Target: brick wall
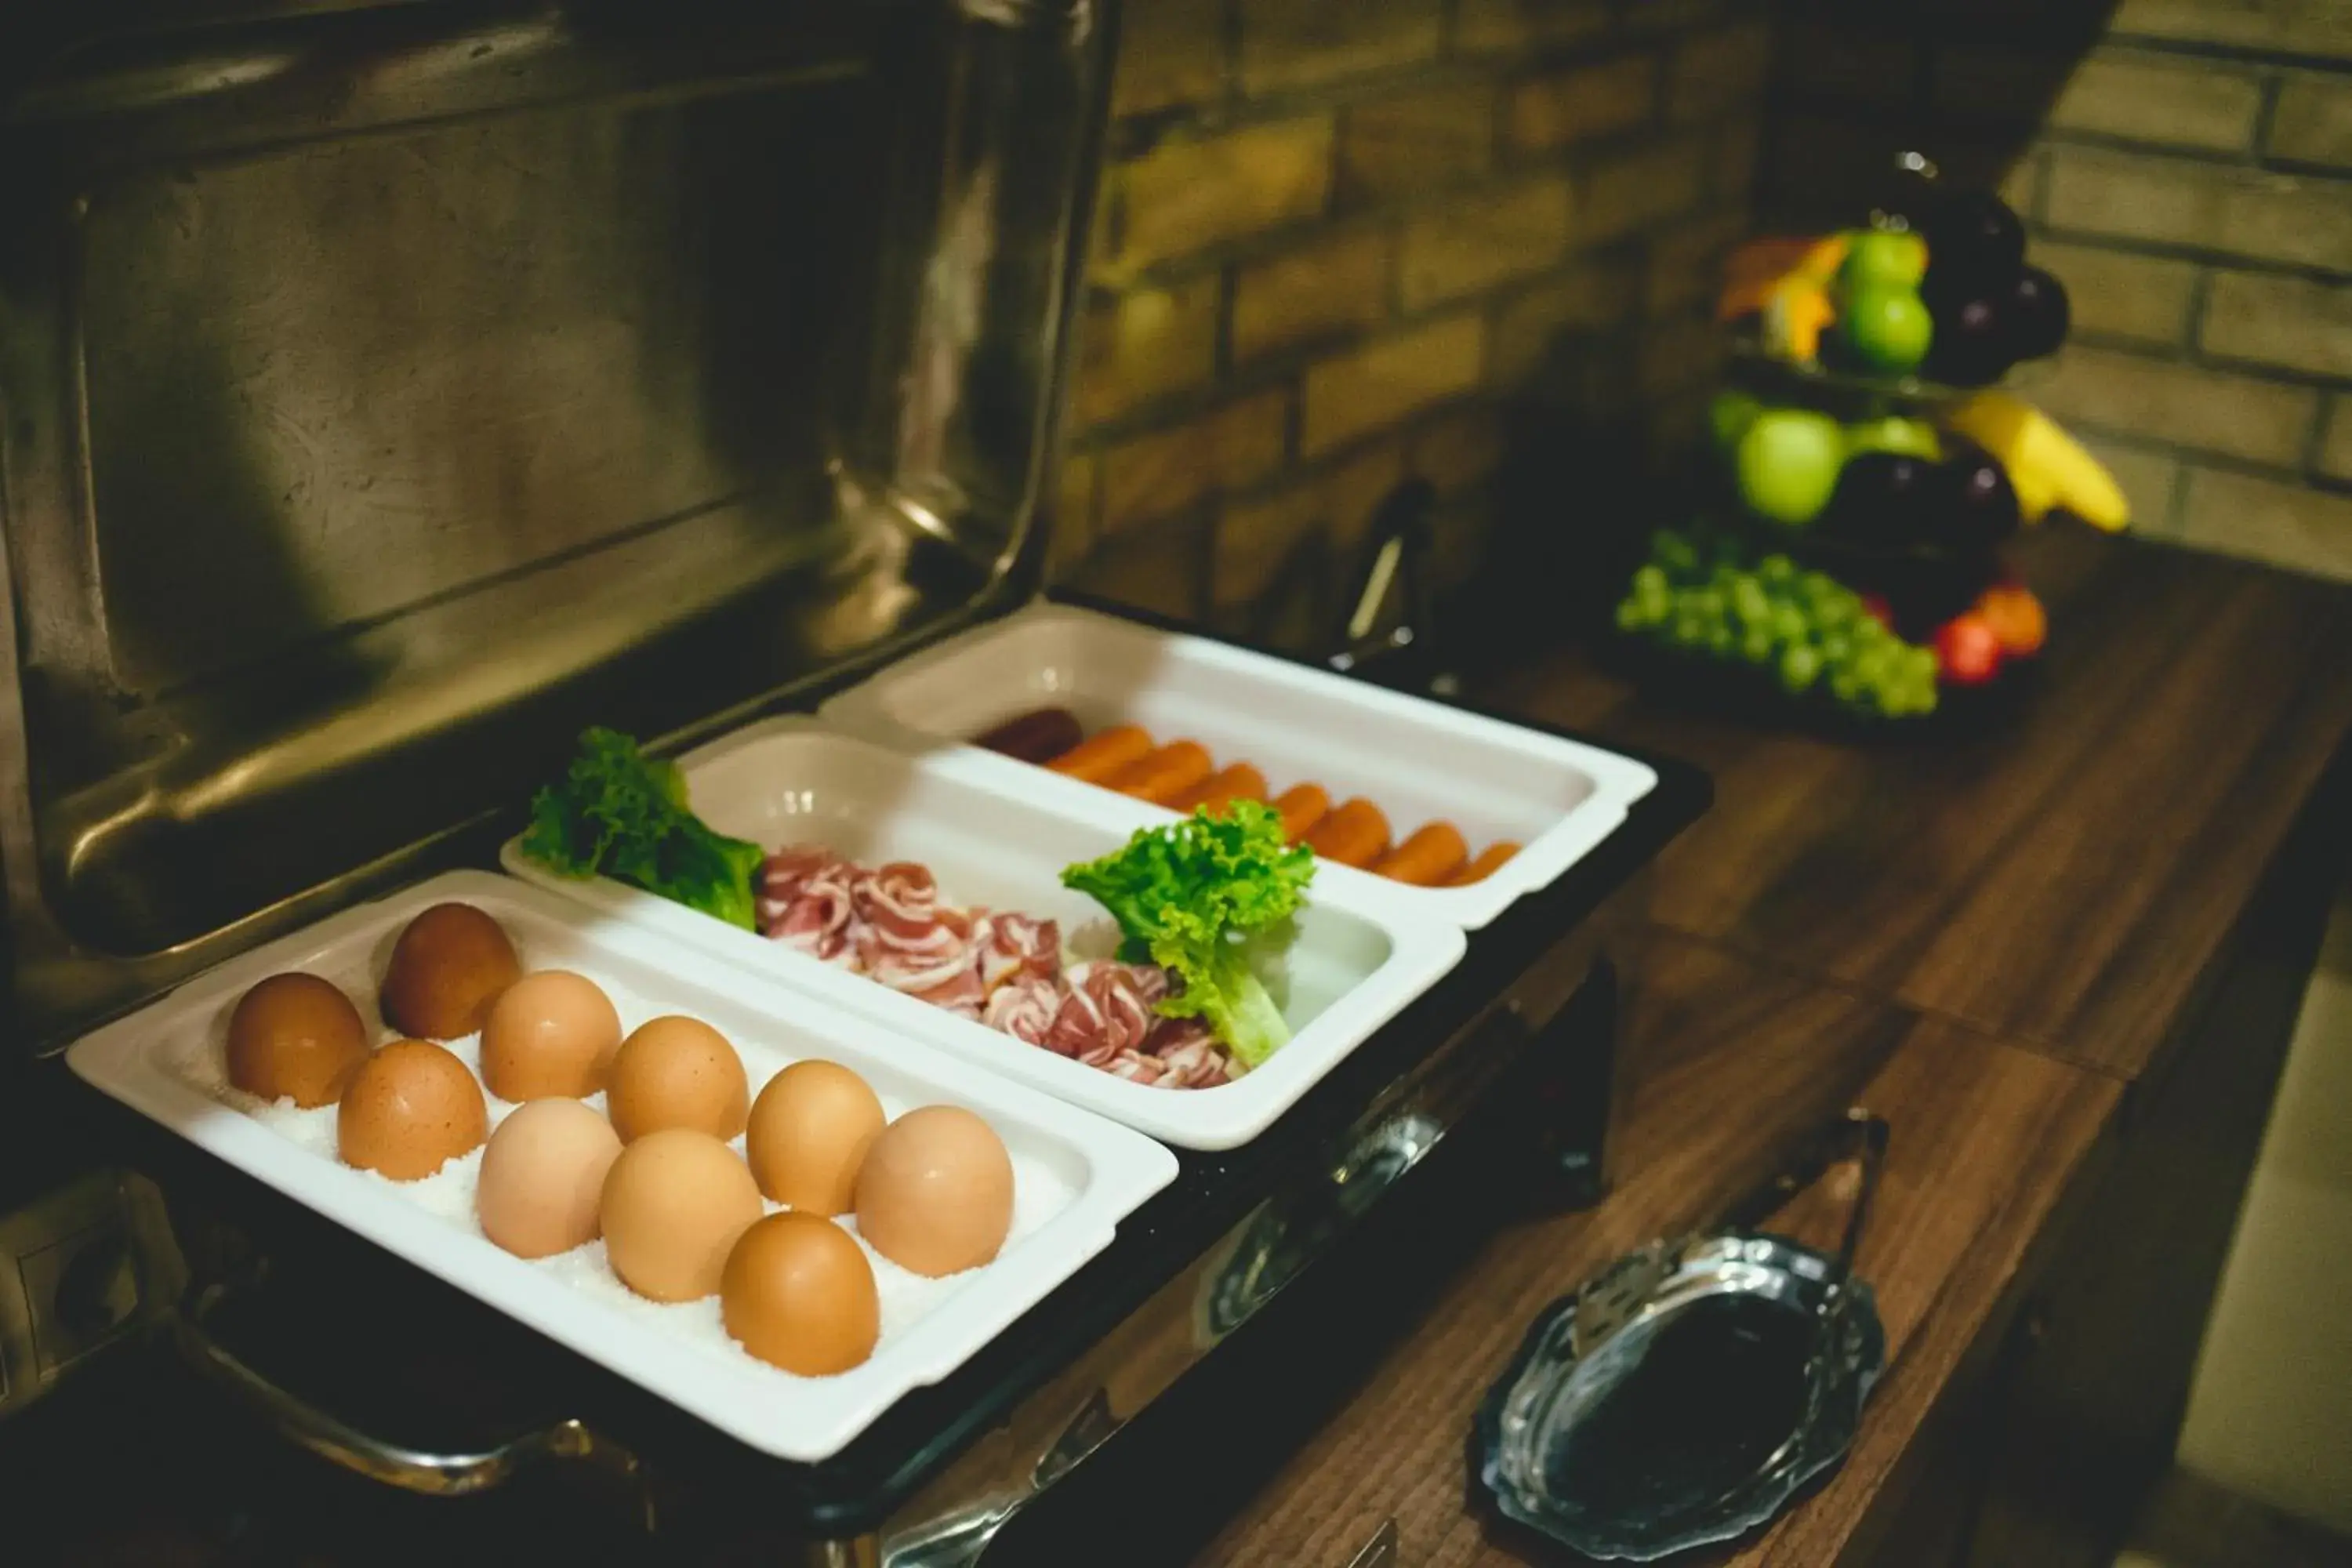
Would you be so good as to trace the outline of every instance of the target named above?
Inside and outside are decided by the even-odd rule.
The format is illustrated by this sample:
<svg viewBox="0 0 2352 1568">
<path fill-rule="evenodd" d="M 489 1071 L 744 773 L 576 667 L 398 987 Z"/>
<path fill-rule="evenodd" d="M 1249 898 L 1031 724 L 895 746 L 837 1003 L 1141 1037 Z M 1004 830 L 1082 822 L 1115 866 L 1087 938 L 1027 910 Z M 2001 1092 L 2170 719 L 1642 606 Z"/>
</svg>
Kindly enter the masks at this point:
<svg viewBox="0 0 2352 1568">
<path fill-rule="evenodd" d="M 1793 19 L 1782 56 L 1765 182 L 1768 206 L 1790 220 L 1820 216 L 1825 196 L 1854 188 L 1898 146 L 1916 145 L 1972 177 L 2000 178 L 2031 223 L 2038 256 L 2070 286 L 2077 335 L 2053 378 L 2029 395 L 2088 437 L 2115 468 L 2147 532 L 2293 566 L 2352 578 L 2352 3 L 2340 0 L 1920 0 L 1912 5 L 1821 5 Z"/>
<path fill-rule="evenodd" d="M 1129 0 L 1056 526 L 1056 576 L 1125 601 L 1297 644 L 1329 627 L 1344 567 L 1380 500 L 1408 474 L 1427 478 L 1441 492 L 1440 574 L 1457 582 L 1479 558 L 1507 404 L 1536 379 L 1559 333 L 1596 332 L 1621 345 L 1622 399 L 1686 412 L 1715 365 L 1706 307 L 1722 249 L 1748 229 L 1772 32 L 1763 0 Z"/>
</svg>

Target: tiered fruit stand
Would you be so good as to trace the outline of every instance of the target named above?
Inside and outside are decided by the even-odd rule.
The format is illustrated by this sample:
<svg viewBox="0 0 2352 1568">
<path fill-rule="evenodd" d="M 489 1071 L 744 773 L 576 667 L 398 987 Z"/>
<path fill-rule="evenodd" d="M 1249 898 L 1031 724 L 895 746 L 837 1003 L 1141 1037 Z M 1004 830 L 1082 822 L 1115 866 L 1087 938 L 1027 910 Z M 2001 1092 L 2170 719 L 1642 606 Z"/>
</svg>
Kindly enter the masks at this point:
<svg viewBox="0 0 2352 1568">
<path fill-rule="evenodd" d="M 2004 547 L 2019 531 L 2063 510 L 2101 528 L 2123 528 L 2126 509 L 2110 477 L 2064 433 L 2015 395 L 2066 336 L 2067 300 L 2054 278 L 2025 265 L 2023 228 L 1996 197 L 1941 193 L 1927 176 L 1861 229 L 1813 239 L 1758 241 L 1734 256 L 1721 313 L 1739 335 L 1730 371 L 1713 405 L 1707 468 L 1688 524 L 1656 531 L 1615 612 L 1616 627 L 1647 668 L 1741 693 L 1769 688 L 1811 710 L 1874 722 L 1921 720 L 2016 686 L 2031 670 L 2049 631 L 2042 605 L 2004 563 Z"/>
</svg>

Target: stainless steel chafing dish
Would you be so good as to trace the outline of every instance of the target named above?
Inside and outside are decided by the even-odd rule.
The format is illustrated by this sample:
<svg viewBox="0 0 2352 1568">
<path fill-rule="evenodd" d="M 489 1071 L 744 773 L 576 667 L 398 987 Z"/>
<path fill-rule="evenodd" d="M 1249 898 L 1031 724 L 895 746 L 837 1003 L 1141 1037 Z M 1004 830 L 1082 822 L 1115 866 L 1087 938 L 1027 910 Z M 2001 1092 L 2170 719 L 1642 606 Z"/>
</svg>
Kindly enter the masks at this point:
<svg viewBox="0 0 2352 1568">
<path fill-rule="evenodd" d="M 593 721 L 679 746 L 822 698 L 903 653 L 1028 602 L 1044 579 L 1051 455 L 1096 173 L 1114 20 L 1101 0 L 774 0 L 761 6 L 628 0 L 94 0 L 0 16 L 0 766 L 10 1047 L 38 1058 L 226 957 L 428 870 L 488 861 L 516 806 Z M 1478 935 L 1465 963 L 1245 1151 L 1194 1158 L 1097 1261 L 947 1381 L 908 1399 L 834 1464 L 799 1468 L 753 1455 L 549 1346 L 541 1367 L 576 1411 L 487 1445 L 396 1445 L 288 1388 L 212 1319 L 236 1260 L 329 1252 L 383 1291 L 429 1289 L 204 1161 L 100 1115 L 108 1156 L 148 1172 L 171 1205 L 171 1270 L 197 1277 L 178 1328 L 194 1363 L 317 1453 L 411 1492 L 479 1491 L 541 1463 L 594 1459 L 659 1507 L 728 1516 L 755 1494 L 768 1546 L 821 1563 L 963 1563 L 1220 1348 L 1279 1321 L 1447 1148 L 1522 1146 L 1570 1197 L 1601 1181 L 1615 1079 L 1599 912 L 1705 801 L 1705 781 L 1661 762 L 1664 784 L 1599 851 Z"/>
<path fill-rule="evenodd" d="M 43 1041 L 426 863 L 530 783 L 591 717 L 682 741 L 985 611 L 1039 574 L 1039 497 L 1086 211 L 1108 29 L 1092 4 L 454 5 L 207 4 L 22 8 L 0 35 L 6 143 L 0 156 L 0 395 L 6 406 L 7 679 L 0 680 L 11 970 L 18 1030 Z"/>
</svg>

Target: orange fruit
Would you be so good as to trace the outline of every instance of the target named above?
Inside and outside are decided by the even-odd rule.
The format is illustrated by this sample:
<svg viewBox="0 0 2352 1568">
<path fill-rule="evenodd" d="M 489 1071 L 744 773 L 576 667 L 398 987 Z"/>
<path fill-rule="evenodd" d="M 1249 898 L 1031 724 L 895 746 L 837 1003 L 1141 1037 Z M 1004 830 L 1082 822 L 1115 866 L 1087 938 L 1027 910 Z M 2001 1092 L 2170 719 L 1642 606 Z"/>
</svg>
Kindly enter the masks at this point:
<svg viewBox="0 0 2352 1568">
<path fill-rule="evenodd" d="M 1988 590 L 1979 600 L 1975 612 L 1992 629 L 2004 653 L 2012 656 L 2030 656 L 2039 651 L 2047 640 L 2047 614 L 2037 597 L 2024 587 L 2003 585 Z"/>
</svg>

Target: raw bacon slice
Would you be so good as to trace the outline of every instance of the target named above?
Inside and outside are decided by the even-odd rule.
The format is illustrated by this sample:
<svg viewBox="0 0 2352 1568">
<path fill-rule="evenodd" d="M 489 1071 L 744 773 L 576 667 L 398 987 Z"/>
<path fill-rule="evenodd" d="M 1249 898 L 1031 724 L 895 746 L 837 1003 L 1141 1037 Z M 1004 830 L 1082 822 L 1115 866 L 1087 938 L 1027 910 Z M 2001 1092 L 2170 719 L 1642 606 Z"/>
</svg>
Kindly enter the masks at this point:
<svg viewBox="0 0 2352 1568">
<path fill-rule="evenodd" d="M 1007 911 L 982 914 L 975 922 L 975 937 L 981 945 L 981 972 L 983 986 L 992 991 L 1015 979 L 1051 981 L 1061 973 L 1060 938 L 1057 922 Z"/>
<path fill-rule="evenodd" d="M 789 847 L 768 858 L 761 867 L 755 889 L 756 914 L 763 932 L 781 921 L 788 908 L 814 883 L 823 881 L 846 888 L 847 877 L 856 869 L 824 846 Z"/>
<path fill-rule="evenodd" d="M 856 868 L 824 849 L 788 848 L 771 858 L 761 868 L 755 913 L 762 934 L 830 963 L 842 963 L 853 956 L 855 910 L 850 879 Z"/>
<path fill-rule="evenodd" d="M 1198 1019 L 1162 1019 L 1157 1027 L 1146 1049 L 1163 1065 L 1166 1087 L 1198 1088 L 1214 1087 L 1229 1081 L 1237 1074 L 1229 1056 Z"/>
<path fill-rule="evenodd" d="M 1108 1033 L 1100 1000 L 1073 981 L 1087 966 L 1081 965 L 1068 973 L 1059 989 L 1061 1003 L 1044 1038 L 1037 1043 L 1059 1055 L 1075 1058 L 1092 1065 L 1100 1065 L 1112 1051 L 1106 1043 Z"/>
<path fill-rule="evenodd" d="M 1243 1072 L 1199 1020 L 1164 1018 L 1155 1009 L 1172 989 L 1170 973 L 1160 966 L 1105 960 L 1064 965 L 1058 923 L 1013 911 L 961 909 L 944 901 L 929 868 L 908 861 L 866 868 L 819 845 L 782 848 L 761 865 L 755 889 L 757 924 L 771 939 L 1017 1038 L 1137 1083 L 1169 1089 L 1216 1087 Z"/>
<path fill-rule="evenodd" d="M 961 954 L 932 970 L 879 973 L 874 976 L 898 990 L 955 1014 L 977 1020 L 982 1016 L 986 996 L 976 966 L 967 955 Z"/>
<path fill-rule="evenodd" d="M 932 875 L 922 866 L 899 863 L 858 875 L 850 882 L 856 913 L 875 952 L 892 954 L 906 963 L 930 967 L 965 954 L 973 922 L 964 911 L 940 906 Z"/>
<path fill-rule="evenodd" d="M 1063 1003 L 1059 986 L 1050 979 L 1024 979 L 999 985 L 989 994 L 981 1019 L 985 1025 L 1033 1046 L 1043 1046 Z"/>
<path fill-rule="evenodd" d="M 1137 1050 L 1130 1049 L 1118 1052 L 1112 1059 L 1102 1065 L 1114 1076 L 1149 1086 L 1174 1087 L 1168 1083 L 1169 1074 L 1166 1066 L 1158 1058 Z"/>
<path fill-rule="evenodd" d="M 1105 961 L 1092 965 L 1081 984 L 1096 996 L 1105 1015 L 1108 1038 L 1114 1048 L 1122 1053 L 1141 1048 L 1159 1019 L 1153 1007 L 1168 992 L 1168 981 L 1164 969 Z"/>
<path fill-rule="evenodd" d="M 1168 990 L 1164 972 L 1154 966 L 1138 966 L 1110 960 L 1074 964 L 1065 974 L 1069 992 L 1047 1040 L 1048 1047 L 1096 1066 L 1106 1066 L 1123 1053 L 1141 1047 L 1158 1019 L 1152 1005 Z"/>
</svg>

